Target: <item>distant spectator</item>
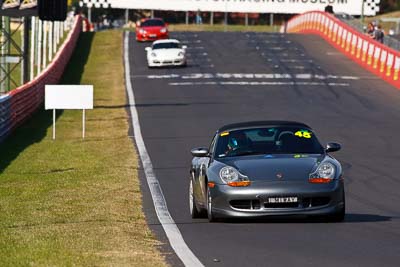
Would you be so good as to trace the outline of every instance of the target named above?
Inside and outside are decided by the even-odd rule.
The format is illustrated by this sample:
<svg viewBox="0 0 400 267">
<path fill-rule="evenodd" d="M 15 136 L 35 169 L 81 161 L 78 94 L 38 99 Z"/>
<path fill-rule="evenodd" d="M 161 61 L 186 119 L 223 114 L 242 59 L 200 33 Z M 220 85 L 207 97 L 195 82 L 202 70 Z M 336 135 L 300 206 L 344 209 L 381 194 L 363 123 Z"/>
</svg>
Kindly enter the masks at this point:
<svg viewBox="0 0 400 267">
<path fill-rule="evenodd" d="M 203 20 L 201 16 L 200 10 L 197 10 L 196 15 L 196 19 L 195 17 L 196 24 L 203 24 Z"/>
<path fill-rule="evenodd" d="M 382 25 L 378 25 L 375 30 L 374 33 L 374 39 L 379 42 L 382 43 L 384 42 L 384 38 L 385 34 L 381 26 Z"/>
<path fill-rule="evenodd" d="M 202 24 L 202 19 L 201 14 L 199 9 L 196 14 L 196 19 L 195 17 L 196 24 Z"/>
<path fill-rule="evenodd" d="M 373 23 L 371 22 L 369 22 L 367 28 L 366 33 L 370 38 L 374 38 L 374 34 L 375 28 Z"/>
</svg>

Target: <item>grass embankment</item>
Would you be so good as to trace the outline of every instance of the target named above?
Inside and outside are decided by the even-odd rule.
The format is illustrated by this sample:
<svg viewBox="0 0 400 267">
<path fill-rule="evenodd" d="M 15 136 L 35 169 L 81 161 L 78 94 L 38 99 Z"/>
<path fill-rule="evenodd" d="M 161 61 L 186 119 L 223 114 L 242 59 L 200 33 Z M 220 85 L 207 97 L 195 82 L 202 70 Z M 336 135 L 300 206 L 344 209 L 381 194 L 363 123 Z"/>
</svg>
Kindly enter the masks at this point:
<svg viewBox="0 0 400 267">
<path fill-rule="evenodd" d="M 138 176 L 138 159 L 128 135 L 128 116 L 125 108 L 127 103 L 124 86 L 122 51 L 122 31 L 107 31 L 94 34 L 86 33 L 81 36 L 75 53 L 63 78 L 64 83 L 75 84 L 93 84 L 95 89 L 95 109 L 87 112 L 87 138 L 83 141 L 81 137 L 81 111 L 65 111 L 57 118 L 57 136 L 55 142 L 51 138 L 51 129 L 52 115 L 50 111 L 40 111 L 22 127 L 0 145 L 0 266 L 7 266 L 147 266 L 165 266 L 164 260 L 156 248 L 158 244 L 145 222 L 142 207 Z"/>
</svg>

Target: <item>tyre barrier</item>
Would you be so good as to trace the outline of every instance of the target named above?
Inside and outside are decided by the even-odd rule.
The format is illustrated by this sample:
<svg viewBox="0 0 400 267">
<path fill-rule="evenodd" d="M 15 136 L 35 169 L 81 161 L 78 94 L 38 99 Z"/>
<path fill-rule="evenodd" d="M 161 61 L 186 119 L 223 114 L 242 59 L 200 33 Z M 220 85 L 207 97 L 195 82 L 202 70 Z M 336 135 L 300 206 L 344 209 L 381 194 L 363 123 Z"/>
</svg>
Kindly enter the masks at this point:
<svg viewBox="0 0 400 267">
<path fill-rule="evenodd" d="M 400 90 L 400 52 L 384 45 L 366 35 L 358 32 L 329 13 L 318 11 L 311 11 L 296 16 L 289 20 L 286 25 L 281 28 L 281 32 L 313 34 L 318 34 L 337 49 L 366 69 L 388 82 Z"/>
<path fill-rule="evenodd" d="M 33 80 L 11 91 L 5 95 L 0 96 L 0 142 L 4 141 L 7 136 L 33 114 L 37 109 L 41 107 L 44 101 L 44 89 L 46 84 L 57 84 L 60 80 L 63 73 L 75 48 L 79 36 L 82 29 L 82 18 L 76 15 L 74 24 L 66 39 L 58 51 L 53 60 L 42 73 Z"/>
</svg>

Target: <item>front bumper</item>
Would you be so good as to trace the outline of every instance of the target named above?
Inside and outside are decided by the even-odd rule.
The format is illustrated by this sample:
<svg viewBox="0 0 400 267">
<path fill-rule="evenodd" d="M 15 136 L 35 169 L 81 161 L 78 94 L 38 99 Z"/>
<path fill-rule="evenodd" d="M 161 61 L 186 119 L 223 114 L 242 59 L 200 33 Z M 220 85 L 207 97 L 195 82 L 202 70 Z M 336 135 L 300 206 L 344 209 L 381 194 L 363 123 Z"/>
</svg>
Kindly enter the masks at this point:
<svg viewBox="0 0 400 267">
<path fill-rule="evenodd" d="M 142 34 L 138 33 L 136 35 L 136 40 L 139 41 L 153 41 L 163 39 L 168 39 L 169 36 L 167 31 L 167 33 L 146 33 Z"/>
<path fill-rule="evenodd" d="M 154 59 L 148 61 L 148 66 L 151 67 L 155 67 L 174 66 L 185 66 L 186 64 L 186 59 L 184 58 L 176 58 L 174 59 L 166 59 L 162 60 Z"/>
<path fill-rule="evenodd" d="M 236 188 L 225 185 L 219 184 L 210 189 L 212 200 L 213 208 L 212 210 L 216 217 L 222 218 L 233 217 L 257 217 L 280 216 L 303 215 L 328 215 L 336 213 L 342 210 L 344 206 L 344 186 L 342 180 L 336 180 L 328 184 L 310 184 L 307 182 L 265 182 L 252 185 L 248 187 Z M 267 202 L 268 197 L 298 197 L 298 203 L 277 204 L 276 206 Z"/>
</svg>

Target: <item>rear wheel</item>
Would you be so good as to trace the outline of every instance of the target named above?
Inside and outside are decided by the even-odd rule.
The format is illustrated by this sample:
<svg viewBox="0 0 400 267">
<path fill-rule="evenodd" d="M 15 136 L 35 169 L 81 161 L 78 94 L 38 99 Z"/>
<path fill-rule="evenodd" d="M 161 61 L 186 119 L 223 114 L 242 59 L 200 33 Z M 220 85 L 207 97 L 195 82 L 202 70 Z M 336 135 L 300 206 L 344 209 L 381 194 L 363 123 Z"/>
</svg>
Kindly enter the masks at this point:
<svg viewBox="0 0 400 267">
<path fill-rule="evenodd" d="M 192 179 L 190 179 L 189 192 L 189 203 L 190 213 L 192 218 L 197 218 L 201 217 L 201 215 L 197 208 L 195 199 L 193 191 L 193 183 Z"/>
</svg>

